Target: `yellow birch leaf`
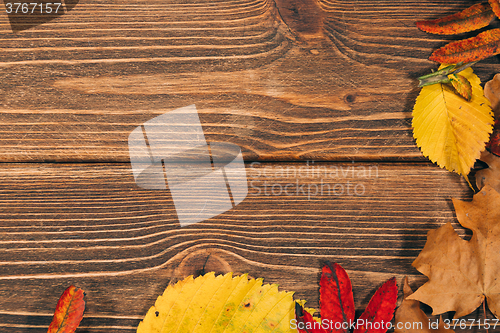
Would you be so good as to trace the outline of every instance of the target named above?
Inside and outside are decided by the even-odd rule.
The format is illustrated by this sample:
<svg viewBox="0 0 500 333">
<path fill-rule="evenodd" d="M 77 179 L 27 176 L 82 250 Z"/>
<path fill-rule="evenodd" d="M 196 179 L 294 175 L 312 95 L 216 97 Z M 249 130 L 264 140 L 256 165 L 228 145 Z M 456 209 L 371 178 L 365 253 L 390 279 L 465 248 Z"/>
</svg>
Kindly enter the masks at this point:
<svg viewBox="0 0 500 333">
<path fill-rule="evenodd" d="M 290 328 L 290 321 L 295 318 L 295 303 L 292 297 L 293 293 L 289 292 L 278 291 L 278 285 L 262 285 L 262 279 L 248 279 L 246 274 L 232 278 L 232 273 L 217 276 L 212 272 L 194 279 L 190 276 L 172 286 L 168 286 L 163 295 L 159 296 L 154 305 L 149 310 L 144 319 L 137 328 L 137 333 L 206 333 L 261 332 L 286 333 L 297 332 Z"/>
<path fill-rule="evenodd" d="M 470 83 L 472 87 L 472 97 L 469 102 L 456 94 L 450 85 L 439 83 L 423 87 L 416 101 L 413 111 L 413 119 L 412 123 L 414 137 L 423 154 L 441 167 L 464 176 L 468 180 L 467 175 L 479 156 L 489 138 L 494 120 L 489 101 L 484 97 L 479 78 L 473 72 L 470 67 L 460 72 Z M 446 66 L 441 64 L 440 69 Z"/>
</svg>

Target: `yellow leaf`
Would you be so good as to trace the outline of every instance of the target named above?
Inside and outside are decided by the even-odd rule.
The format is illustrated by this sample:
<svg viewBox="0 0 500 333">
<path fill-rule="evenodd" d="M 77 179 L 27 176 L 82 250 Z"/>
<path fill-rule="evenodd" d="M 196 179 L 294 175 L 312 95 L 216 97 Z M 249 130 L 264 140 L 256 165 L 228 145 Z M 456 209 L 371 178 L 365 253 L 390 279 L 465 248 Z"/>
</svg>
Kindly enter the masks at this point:
<svg viewBox="0 0 500 333">
<path fill-rule="evenodd" d="M 413 118 L 412 122 L 414 137 L 423 154 L 441 167 L 464 176 L 465 178 L 479 156 L 489 138 L 494 120 L 489 101 L 484 97 L 479 78 L 473 72 L 470 67 L 460 72 L 470 83 L 472 87 L 472 98 L 468 102 L 456 94 L 450 85 L 439 83 L 423 87 L 416 101 L 413 111 Z M 441 64 L 440 69 L 446 66 Z"/>
<path fill-rule="evenodd" d="M 246 274 L 232 278 L 232 273 L 217 276 L 212 272 L 195 279 L 191 276 L 167 288 L 163 294 L 156 301 L 154 306 L 150 308 L 144 319 L 139 325 L 137 331 L 139 333 L 196 333 L 271 332 L 275 333 L 290 332 L 297 332 L 290 328 L 290 321 L 295 318 L 295 303 L 290 292 L 278 292 L 278 285 L 262 285 L 262 279 L 248 279 Z"/>
</svg>

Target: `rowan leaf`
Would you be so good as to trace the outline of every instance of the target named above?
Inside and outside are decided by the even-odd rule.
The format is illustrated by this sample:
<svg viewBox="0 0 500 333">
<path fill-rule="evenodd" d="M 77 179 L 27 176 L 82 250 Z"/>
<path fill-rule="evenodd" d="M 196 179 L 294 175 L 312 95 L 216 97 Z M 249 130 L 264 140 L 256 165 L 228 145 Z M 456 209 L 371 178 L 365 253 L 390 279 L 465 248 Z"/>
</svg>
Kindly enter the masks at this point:
<svg viewBox="0 0 500 333">
<path fill-rule="evenodd" d="M 351 282 L 347 274 L 343 268 L 336 263 L 327 262 L 323 267 L 320 282 L 320 311 L 322 319 L 327 319 L 329 323 L 333 323 L 333 329 L 329 332 L 336 333 L 347 333 L 349 329 L 343 329 L 341 324 L 351 322 L 354 320 L 355 312 Z M 335 323 L 340 323 L 338 324 L 339 329 L 335 329 Z"/>
<path fill-rule="evenodd" d="M 390 320 L 392 319 L 396 305 L 398 289 L 394 278 L 391 278 L 380 287 L 371 299 L 365 311 L 358 320 L 354 321 L 354 304 L 350 279 L 344 269 L 339 264 L 327 262 L 323 267 L 320 282 L 320 297 L 321 319 L 316 319 L 299 305 L 296 305 L 296 316 L 298 325 L 302 326 L 297 328 L 300 333 L 348 333 L 350 328 L 354 327 L 353 333 L 385 333 L 390 326 Z"/>
<path fill-rule="evenodd" d="M 297 329 L 299 333 L 331 333 L 331 331 L 323 328 L 320 321 L 315 320 L 311 314 L 303 308 L 300 304 L 296 303 L 295 308 L 295 313 L 297 321 Z M 301 329 L 302 326 L 305 329 Z"/>
<path fill-rule="evenodd" d="M 73 333 L 79 325 L 82 319 L 85 308 L 84 292 L 83 290 L 72 285 L 65 290 L 58 301 L 55 311 L 53 319 L 48 329 L 48 333 Z"/>
<path fill-rule="evenodd" d="M 446 329 L 443 322 L 440 317 L 438 327 L 434 329 L 434 327 L 430 325 L 429 319 L 425 313 L 421 310 L 419 301 L 407 299 L 413 292 L 408 283 L 408 278 L 405 277 L 403 289 L 404 294 L 404 298 L 401 304 L 398 308 L 395 315 L 395 329 L 394 333 L 454 333 L 454 331 L 450 329 Z"/>
<path fill-rule="evenodd" d="M 422 302 L 432 307 L 434 315 L 450 311 L 456 311 L 455 318 L 461 317 L 472 312 L 481 305 L 486 297 L 488 307 L 496 317 L 500 318 L 500 281 L 498 277 L 500 273 L 500 194 L 490 187 L 486 185 L 480 192 L 474 195 L 472 202 L 465 202 L 453 198 L 457 219 L 463 227 L 472 230 L 472 238 L 468 241 L 462 239 L 454 230 L 450 222 L 439 228 L 428 232 L 427 241 L 422 251 L 412 265 L 430 279 L 408 298 Z"/>
<path fill-rule="evenodd" d="M 500 18 L 500 1 L 498 0 L 489 0 L 489 3 L 492 9 L 496 16 Z"/>
<path fill-rule="evenodd" d="M 498 156 L 500 156 L 500 118 L 497 118 L 494 124 L 493 131 L 489 141 L 486 146 L 486 148 L 494 154 Z"/>
<path fill-rule="evenodd" d="M 470 102 L 455 94 L 453 88 L 446 84 L 441 83 L 425 86 L 421 90 L 414 107 L 412 124 L 414 137 L 423 154 L 441 167 L 466 177 L 480 153 L 484 148 L 492 131 L 493 117 L 488 100 L 484 97 L 479 78 L 473 74 L 471 67 L 460 72 L 472 85 L 472 97 Z"/>
<path fill-rule="evenodd" d="M 472 87 L 469 81 L 463 76 L 459 74 L 451 74 L 447 76 L 454 88 L 455 88 L 456 92 L 468 101 L 470 101 L 472 97 Z"/>
<path fill-rule="evenodd" d="M 419 21 L 415 23 L 419 29 L 426 32 L 437 34 L 458 34 L 479 29 L 488 25 L 495 16 L 495 15 L 491 7 L 488 3 L 478 3 L 458 13 L 434 20 Z"/>
<path fill-rule="evenodd" d="M 477 36 L 462 40 L 452 42 L 433 52 L 429 59 L 430 60 L 442 63 L 451 63 L 480 61 L 481 60 L 500 53 L 500 28 L 485 31 L 477 35 Z"/>
<path fill-rule="evenodd" d="M 366 309 L 356 322 L 363 323 L 362 325 L 357 325 L 353 332 L 354 333 L 385 333 L 387 330 L 387 325 L 392 319 L 396 305 L 398 291 L 395 278 L 393 277 L 384 283 L 376 292 L 372 297 Z"/>
<path fill-rule="evenodd" d="M 232 273 L 217 276 L 212 272 L 196 278 L 190 276 L 172 286 L 168 286 L 163 294 L 157 298 L 155 305 L 151 307 L 138 327 L 136 332 L 153 333 L 161 332 L 166 333 L 201 333 L 272 332 L 276 333 L 287 332 L 295 332 L 291 328 L 291 320 L 295 318 L 295 303 L 292 298 L 292 292 L 279 292 L 277 285 L 262 284 L 262 279 L 248 279 L 246 274 L 232 278 Z"/>
</svg>

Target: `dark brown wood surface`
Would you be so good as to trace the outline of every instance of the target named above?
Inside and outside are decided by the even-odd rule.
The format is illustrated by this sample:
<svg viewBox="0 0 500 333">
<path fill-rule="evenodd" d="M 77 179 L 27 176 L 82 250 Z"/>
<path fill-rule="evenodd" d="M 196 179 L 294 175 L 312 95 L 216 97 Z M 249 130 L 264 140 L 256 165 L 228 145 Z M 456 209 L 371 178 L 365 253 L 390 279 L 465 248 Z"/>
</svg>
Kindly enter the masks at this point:
<svg viewBox="0 0 500 333">
<path fill-rule="evenodd" d="M 464 180 L 427 162 L 416 146 L 411 132 L 411 109 L 418 92 L 415 78 L 438 66 L 426 60 L 430 53 L 454 36 L 433 36 L 417 30 L 415 20 L 436 18 L 465 8 L 476 1 L 239 0 L 235 1 L 79 1 L 70 12 L 28 29 L 17 31 L 0 5 L 0 28 L 0 332 L 45 332 L 58 297 L 69 284 L 76 284 L 87 292 L 87 311 L 78 332 L 132 332 L 157 297 L 170 282 L 205 271 L 245 273 L 296 292 L 296 296 L 318 307 L 318 277 L 323 260 L 341 262 L 352 278 L 357 310 L 363 310 L 373 292 L 388 278 L 396 275 L 399 285 L 407 274 L 415 288 L 427 280 L 410 265 L 425 244 L 427 232 L 451 221 L 460 235 L 469 236 L 456 222 L 451 197 L 470 200 L 472 193 Z M 250 192 L 244 201 L 228 212 L 181 229 L 169 191 L 143 190 L 135 184 L 129 159 L 127 139 L 132 130 L 160 114 L 195 103 L 207 141 L 227 141 L 242 147 Z M 483 81 L 492 78 L 498 68 L 497 56 L 473 67 Z M 277 193 L 286 185 L 298 183 L 306 192 Z M 313 192 L 328 184 L 332 192 Z M 467 318 L 483 318 L 481 309 Z"/>
<path fill-rule="evenodd" d="M 136 186 L 129 166 L 124 164 L 4 164 L 0 172 L 0 217 L 3 222 L 0 231 L 0 261 L 3 266 L 0 277 L 2 308 L 0 325 L 29 313 L 41 323 L 47 323 L 49 314 L 64 286 L 75 283 L 87 292 L 87 311 L 83 326 L 103 320 L 132 328 L 171 280 L 206 271 L 248 273 L 254 277 L 264 277 L 267 283 L 277 283 L 285 289 L 297 291 L 296 295 L 318 306 L 318 275 L 321 261 L 328 260 L 339 262 L 349 271 L 355 290 L 357 307 L 362 308 L 378 286 L 391 276 L 397 276 L 399 283 L 405 275 L 411 276 L 413 286 L 426 280 L 410 265 L 425 243 L 427 231 L 454 219 L 450 198 L 471 199 L 467 185 L 456 176 L 430 165 L 410 164 L 324 163 L 308 166 L 306 162 L 288 164 L 274 163 L 246 165 L 249 188 L 247 199 L 230 211 L 205 221 L 181 228 L 178 223 L 172 199 L 164 190 L 141 190 Z M 287 193 L 280 191 L 288 184 L 299 185 L 289 187 Z M 40 310 L 44 317 L 35 316 Z"/>
</svg>

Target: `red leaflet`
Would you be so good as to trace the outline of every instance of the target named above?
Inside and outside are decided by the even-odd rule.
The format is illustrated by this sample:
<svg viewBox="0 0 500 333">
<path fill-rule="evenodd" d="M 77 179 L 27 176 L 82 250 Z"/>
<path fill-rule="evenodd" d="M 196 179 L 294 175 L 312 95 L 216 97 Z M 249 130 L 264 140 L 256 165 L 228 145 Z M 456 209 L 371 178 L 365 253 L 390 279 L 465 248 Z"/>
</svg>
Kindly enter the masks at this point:
<svg viewBox="0 0 500 333">
<path fill-rule="evenodd" d="M 487 3 L 479 3 L 481 4 L 476 4 L 468 8 L 461 12 L 435 20 L 422 21 L 416 22 L 418 28 L 423 31 L 436 34 L 456 34 L 476 30 L 488 25 L 495 16 L 491 6 Z"/>
<path fill-rule="evenodd" d="M 500 1 L 498 0 L 489 0 L 489 3 L 492 9 L 496 16 L 500 18 Z"/>
<path fill-rule="evenodd" d="M 320 283 L 320 293 L 321 323 L 317 321 L 297 303 L 295 309 L 298 331 L 301 333 L 349 333 L 350 329 L 354 328 L 353 333 L 385 333 L 390 326 L 390 322 L 393 316 L 396 305 L 398 289 L 394 277 L 385 282 L 377 291 L 370 301 L 365 311 L 358 320 L 354 321 L 355 313 L 351 282 L 345 270 L 339 265 L 335 263 L 326 262 L 323 268 Z"/>
<path fill-rule="evenodd" d="M 335 263 L 328 262 L 323 266 L 322 275 L 320 281 L 320 311 L 322 319 L 328 319 L 329 325 L 332 329 L 330 332 L 335 333 L 347 333 L 349 330 L 347 325 L 354 320 L 355 313 L 353 296 L 351 282 L 345 270 L 339 265 Z"/>
<path fill-rule="evenodd" d="M 464 63 L 482 60 L 496 54 L 500 53 L 500 28 L 488 30 L 481 33 L 474 37 L 463 40 L 452 42 L 437 50 L 431 55 L 430 60 L 442 63 L 455 63 L 464 62 Z"/>
<path fill-rule="evenodd" d="M 500 156 L 500 118 L 497 118 L 494 125 L 493 132 L 490 137 L 490 141 L 487 143 L 486 148 L 488 148 L 491 152 L 492 153 L 498 156 Z"/>
<path fill-rule="evenodd" d="M 356 322 L 361 324 L 357 325 L 353 332 L 354 333 L 385 333 L 387 330 L 387 323 L 390 322 L 393 316 L 396 305 L 398 291 L 395 279 L 394 277 L 384 283 L 377 291 L 371 299 L 366 309 Z"/>
<path fill-rule="evenodd" d="M 302 306 L 295 302 L 295 314 L 297 321 L 298 333 L 328 333 L 330 332 L 322 328 L 320 323 L 314 320 L 311 314 L 310 314 L 302 308 Z"/>
<path fill-rule="evenodd" d="M 48 329 L 48 333 L 73 333 L 81 322 L 85 308 L 84 291 L 74 286 L 70 286 L 64 291 L 57 304 L 53 319 Z"/>
</svg>

